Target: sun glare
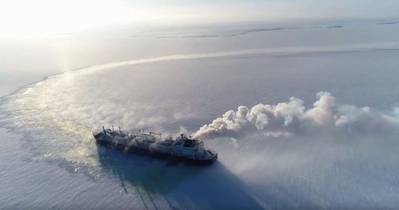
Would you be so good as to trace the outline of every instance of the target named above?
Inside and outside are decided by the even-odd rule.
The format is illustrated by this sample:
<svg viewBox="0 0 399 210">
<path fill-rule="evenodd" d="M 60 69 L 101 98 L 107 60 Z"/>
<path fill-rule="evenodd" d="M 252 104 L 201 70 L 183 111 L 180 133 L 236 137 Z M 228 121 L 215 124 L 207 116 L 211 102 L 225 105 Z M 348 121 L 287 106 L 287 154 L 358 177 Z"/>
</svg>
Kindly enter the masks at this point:
<svg viewBox="0 0 399 210">
<path fill-rule="evenodd" d="M 87 0 L 83 1 L 75 0 L 38 0 L 34 1 L 26 0 L 0 0 L 0 31 L 2 36 L 30 36 L 72 32 L 87 29 L 85 28 L 108 24 L 126 19 L 128 12 L 126 8 L 119 1 L 97 0 Z"/>
</svg>

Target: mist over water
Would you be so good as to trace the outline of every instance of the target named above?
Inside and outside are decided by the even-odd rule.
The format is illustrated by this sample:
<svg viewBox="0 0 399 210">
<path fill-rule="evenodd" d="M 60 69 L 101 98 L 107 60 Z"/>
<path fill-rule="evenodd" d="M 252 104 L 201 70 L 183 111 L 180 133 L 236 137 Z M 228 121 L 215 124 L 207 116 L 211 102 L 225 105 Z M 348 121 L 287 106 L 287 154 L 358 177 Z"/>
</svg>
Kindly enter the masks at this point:
<svg viewBox="0 0 399 210">
<path fill-rule="evenodd" d="M 88 208 L 99 208 L 180 209 L 194 208 L 206 209 L 235 207 L 253 209 L 308 209 L 395 208 L 398 204 L 398 173 L 397 142 L 398 115 L 397 111 L 398 79 L 398 43 L 388 34 L 386 39 L 377 36 L 361 43 L 339 43 L 322 45 L 323 41 L 314 45 L 271 48 L 234 45 L 237 49 L 203 50 L 210 46 L 201 46 L 203 51 L 170 53 L 160 56 L 145 56 L 135 59 L 122 59 L 50 76 L 1 98 L 0 107 L 0 126 L 7 129 L 10 134 L 21 136 L 22 147 L 8 145 L 24 155 L 23 160 L 29 163 L 29 170 L 40 174 L 33 179 L 39 179 L 47 173 L 64 180 L 66 185 L 75 186 L 76 192 L 64 185 L 51 191 L 55 184 L 45 185 L 45 189 L 28 181 L 16 188 L 9 186 L 10 196 L 0 194 L 0 200 L 12 200 L 15 205 L 30 206 L 19 199 L 14 198 L 29 188 L 44 193 L 36 207 L 49 206 L 45 198 L 55 194 L 66 196 L 72 202 Z M 103 126 L 115 125 L 127 130 L 148 129 L 174 135 L 184 130 L 204 139 L 206 145 L 219 153 L 219 163 L 208 168 L 197 168 L 171 164 L 145 157 L 133 156 L 97 147 L 90 131 Z M 256 37 L 260 40 L 279 35 L 263 33 L 287 33 L 283 30 L 264 31 L 229 37 L 247 44 L 245 40 Z M 296 32 L 298 36 L 308 33 L 322 33 L 326 30 L 344 30 L 346 26 L 338 29 L 319 28 L 304 32 Z M 58 197 L 53 207 L 65 207 L 68 203 Z M 21 163 L 10 157 L 8 168 Z M 202 40 L 207 38 L 201 37 L 199 42 L 214 43 L 221 40 Z M 350 34 L 351 29 L 349 31 L 333 32 L 342 36 Z M 27 195 L 29 202 L 36 199 Z M 227 39 L 222 35 L 217 39 Z"/>
</svg>

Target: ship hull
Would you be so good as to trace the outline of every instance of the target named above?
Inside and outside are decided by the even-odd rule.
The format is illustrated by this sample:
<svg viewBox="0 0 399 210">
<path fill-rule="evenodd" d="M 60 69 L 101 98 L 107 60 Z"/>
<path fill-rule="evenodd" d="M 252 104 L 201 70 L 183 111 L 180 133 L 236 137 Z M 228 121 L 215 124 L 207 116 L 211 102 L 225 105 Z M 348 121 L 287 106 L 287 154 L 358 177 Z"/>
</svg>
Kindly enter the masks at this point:
<svg viewBox="0 0 399 210">
<path fill-rule="evenodd" d="M 97 145 L 103 146 L 109 148 L 114 149 L 128 153 L 153 157 L 159 159 L 161 159 L 176 162 L 182 162 L 186 164 L 193 165 L 210 165 L 216 161 L 217 159 L 217 155 L 214 157 L 210 159 L 193 159 L 185 157 L 177 156 L 166 153 L 159 152 L 155 152 L 145 148 L 142 148 L 135 146 L 126 147 L 125 145 L 121 144 L 116 144 L 113 142 L 99 140 L 99 139 L 95 138 L 96 140 Z"/>
</svg>

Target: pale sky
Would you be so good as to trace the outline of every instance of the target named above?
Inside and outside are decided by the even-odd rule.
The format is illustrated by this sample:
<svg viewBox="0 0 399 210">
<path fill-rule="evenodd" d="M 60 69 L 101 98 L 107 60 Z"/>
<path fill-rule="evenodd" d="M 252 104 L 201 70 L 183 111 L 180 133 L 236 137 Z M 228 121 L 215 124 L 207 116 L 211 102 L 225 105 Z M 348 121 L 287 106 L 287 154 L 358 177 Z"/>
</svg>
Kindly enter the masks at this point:
<svg viewBox="0 0 399 210">
<path fill-rule="evenodd" d="M 272 21 L 296 19 L 345 18 L 380 18 L 399 17 L 399 1 L 395 0 L 279 0 L 33 0 L 0 0 L 0 31 L 2 35 L 15 35 L 28 34 L 32 35 L 50 33 L 57 33 L 77 31 L 87 28 L 117 23 L 130 23 L 138 26 L 157 25 L 200 24 L 249 21 Z"/>
</svg>

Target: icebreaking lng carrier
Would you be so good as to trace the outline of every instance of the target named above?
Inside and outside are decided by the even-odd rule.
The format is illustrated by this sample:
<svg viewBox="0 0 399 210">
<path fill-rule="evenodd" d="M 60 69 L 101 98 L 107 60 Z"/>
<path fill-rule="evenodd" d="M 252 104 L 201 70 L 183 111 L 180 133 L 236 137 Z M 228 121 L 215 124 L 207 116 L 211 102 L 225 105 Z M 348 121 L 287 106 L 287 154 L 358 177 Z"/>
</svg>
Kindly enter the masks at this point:
<svg viewBox="0 0 399 210">
<path fill-rule="evenodd" d="M 127 152 L 145 154 L 150 155 L 154 157 L 180 160 L 194 164 L 210 164 L 217 160 L 217 153 L 204 147 L 204 142 L 200 140 L 194 139 L 183 134 L 174 139 L 170 137 L 163 140 L 161 135 L 153 132 L 145 132 L 141 130 L 136 133 L 129 133 L 121 130 L 107 129 L 103 127 L 101 131 L 93 131 L 93 135 L 97 143 L 106 146 Z"/>
</svg>

